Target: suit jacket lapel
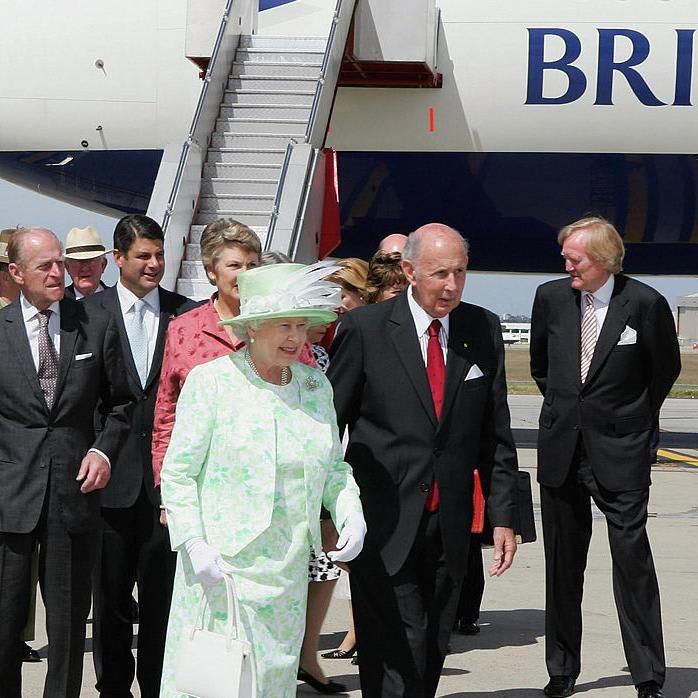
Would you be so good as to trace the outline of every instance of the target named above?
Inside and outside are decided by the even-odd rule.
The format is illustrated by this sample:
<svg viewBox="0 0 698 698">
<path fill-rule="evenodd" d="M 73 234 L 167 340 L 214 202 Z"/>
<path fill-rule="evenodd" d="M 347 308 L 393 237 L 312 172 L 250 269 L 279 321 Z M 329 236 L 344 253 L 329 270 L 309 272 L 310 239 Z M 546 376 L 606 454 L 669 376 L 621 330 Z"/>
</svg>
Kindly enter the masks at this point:
<svg viewBox="0 0 698 698">
<path fill-rule="evenodd" d="M 120 339 L 122 352 L 126 367 L 130 377 L 130 383 L 141 389 L 141 382 L 133 358 L 127 331 L 125 326 L 122 309 L 119 300 L 116 285 L 105 289 L 105 290 L 99 294 L 102 304 L 106 311 L 111 313 L 116 323 Z"/>
<path fill-rule="evenodd" d="M 462 317 L 462 307 L 458 306 L 450 315 L 449 324 L 448 351 L 447 356 L 445 389 L 440 424 L 442 424 L 452 405 L 456 395 L 461 386 L 468 371 L 472 365 L 467 356 L 467 350 L 468 328 Z"/>
<path fill-rule="evenodd" d="M 392 326 L 391 337 L 398 355 L 425 411 L 435 426 L 437 422 L 434 407 L 425 367 L 413 319 L 408 306 L 407 294 L 403 293 L 397 299 L 390 318 Z"/>
<path fill-rule="evenodd" d="M 47 409 L 45 399 L 39 383 L 38 377 L 26 331 L 19 301 L 14 301 L 5 312 L 5 321 L 7 325 L 7 333 L 12 353 L 16 356 L 29 385 L 44 409 Z"/>
<path fill-rule="evenodd" d="M 591 383 L 610 352 L 616 344 L 627 323 L 629 312 L 626 306 L 628 299 L 624 292 L 625 284 L 622 277 L 616 277 L 613 293 L 609 304 L 604 322 L 595 347 L 592 360 L 585 383 L 585 387 Z"/>
<path fill-rule="evenodd" d="M 154 381 L 158 379 L 160 373 L 168 324 L 170 319 L 176 311 L 176 307 L 168 293 L 163 289 L 159 287 L 160 310 L 157 337 L 148 377 L 146 383 L 146 388 Z"/>
<path fill-rule="evenodd" d="M 60 336 L 60 347 L 59 366 L 54 404 L 54 407 L 58 404 L 61 392 L 71 365 L 74 354 L 79 328 L 79 320 L 76 305 L 78 301 L 63 300 L 60 304 L 61 323 Z"/>
<path fill-rule="evenodd" d="M 560 308 L 559 323 L 559 329 L 561 336 L 570 338 L 570 351 L 562 360 L 568 362 L 569 372 L 579 391 L 581 386 L 581 294 L 570 287 L 564 303 Z"/>
</svg>

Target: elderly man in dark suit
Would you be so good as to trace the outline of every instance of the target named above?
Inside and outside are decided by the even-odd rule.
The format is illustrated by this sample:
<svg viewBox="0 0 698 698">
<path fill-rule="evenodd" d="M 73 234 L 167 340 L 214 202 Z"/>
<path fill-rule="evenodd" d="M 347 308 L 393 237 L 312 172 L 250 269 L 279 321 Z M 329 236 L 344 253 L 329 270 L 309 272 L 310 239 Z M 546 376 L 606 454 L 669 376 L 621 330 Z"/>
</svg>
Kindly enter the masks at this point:
<svg viewBox="0 0 698 698">
<path fill-rule="evenodd" d="M 442 224 L 429 224 L 412 233 L 403 252 L 403 268 L 410 285 L 407 291 L 387 302 L 359 308 L 344 315 L 332 347 L 329 376 L 333 384 L 340 428 L 349 428 L 349 442 L 346 454 L 360 488 L 368 531 L 363 552 L 351 566 L 351 583 L 359 650 L 362 693 L 365 698 L 428 698 L 435 695 L 457 606 L 460 585 L 465 571 L 472 518 L 473 471 L 477 466 L 482 474 L 495 541 L 494 563 L 489 573 L 499 576 L 511 565 L 516 547 L 513 530 L 517 465 L 507 404 L 502 335 L 497 317 L 482 308 L 461 302 L 468 258 L 467 242 L 454 230 Z"/>
<path fill-rule="evenodd" d="M 114 257 L 120 272 L 118 284 L 83 301 L 90 307 L 111 317 L 116 325 L 125 359 L 127 380 L 135 402 L 130 431 L 115 465 L 111 481 L 102 493 L 103 534 L 99 569 L 95 586 L 95 648 L 97 687 L 103 698 L 129 698 L 134 677 L 135 663 L 132 652 L 133 632 L 131 608 L 134 583 L 138 588 L 139 614 L 137 668 L 136 672 L 142 698 L 158 698 L 167 625 L 177 553 L 172 552 L 160 502 L 159 488 L 154 487 L 151 445 L 154 411 L 166 334 L 170 318 L 194 305 L 188 298 L 161 288 L 159 284 L 165 271 L 163 232 L 157 222 L 143 215 L 129 215 L 118 221 L 114 233 Z"/>
<path fill-rule="evenodd" d="M 0 687 L 3 698 L 21 698 L 21 633 L 27 618 L 33 548 L 38 540 L 40 553 L 40 581 L 45 605 L 49 650 L 44 696 L 79 697 L 82 675 L 85 625 L 90 605 L 90 582 L 99 516 L 99 491 L 109 482 L 111 465 L 128 428 L 129 393 L 123 381 L 124 369 L 114 320 L 64 296 L 64 266 L 61 245 L 51 231 L 33 227 L 15 232 L 8 248 L 9 271 L 21 290 L 20 297 L 0 312 L 0 346 L 4 347 L 0 370 Z M 99 400 L 105 417 L 103 429 L 95 436 L 93 414 Z"/>
<path fill-rule="evenodd" d="M 551 680 L 544 690 L 546 697 L 563 698 L 572 694 L 580 668 L 583 579 L 592 525 L 591 498 L 606 517 L 613 568 L 613 588 L 627 661 L 639 698 L 661 698 L 665 669 L 658 586 L 646 529 L 650 476 L 650 441 L 656 416 L 680 370 L 680 356 L 673 319 L 665 299 L 655 290 L 620 273 L 624 254 L 623 241 L 611 223 L 599 218 L 585 218 L 562 229 L 558 237 L 569 278 L 547 283 L 538 288 L 532 313 L 531 372 L 544 397 L 539 426 L 538 465 L 546 562 L 546 661 Z"/>
<path fill-rule="evenodd" d="M 68 232 L 64 256 L 66 270 L 72 281 L 65 289 L 65 296 L 78 300 L 103 291 L 107 286 L 100 280 L 107 266 L 106 251 L 98 231 L 88 225 L 86 228 L 73 228 Z"/>
</svg>

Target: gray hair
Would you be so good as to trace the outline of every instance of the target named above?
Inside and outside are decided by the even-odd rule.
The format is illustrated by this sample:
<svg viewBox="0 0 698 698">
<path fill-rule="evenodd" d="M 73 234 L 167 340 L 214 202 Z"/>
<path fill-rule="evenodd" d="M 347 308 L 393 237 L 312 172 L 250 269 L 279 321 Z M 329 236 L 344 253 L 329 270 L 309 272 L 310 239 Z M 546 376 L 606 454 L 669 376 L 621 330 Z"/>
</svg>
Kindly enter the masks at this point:
<svg viewBox="0 0 698 698">
<path fill-rule="evenodd" d="M 10 263 L 13 263 L 19 266 L 23 266 L 26 262 L 25 239 L 37 233 L 49 235 L 57 244 L 62 252 L 63 248 L 62 244 L 53 231 L 39 226 L 18 228 L 14 233 L 7 247 L 7 255 Z"/>
<path fill-rule="evenodd" d="M 274 250 L 269 250 L 271 251 L 266 251 L 261 254 L 261 265 L 265 266 L 273 264 L 288 263 L 292 262 L 289 256 L 280 251 Z"/>
</svg>

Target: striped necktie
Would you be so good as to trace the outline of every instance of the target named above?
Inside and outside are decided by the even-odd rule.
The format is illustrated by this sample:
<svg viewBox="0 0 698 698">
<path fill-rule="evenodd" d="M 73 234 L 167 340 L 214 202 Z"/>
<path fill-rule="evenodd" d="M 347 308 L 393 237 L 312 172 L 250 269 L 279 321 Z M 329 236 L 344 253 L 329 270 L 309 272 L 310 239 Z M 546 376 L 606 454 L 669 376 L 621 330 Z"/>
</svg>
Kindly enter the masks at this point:
<svg viewBox="0 0 698 698">
<path fill-rule="evenodd" d="M 583 384 L 586 380 L 593 356 L 597 339 L 597 323 L 594 303 L 593 294 L 589 293 L 585 293 L 585 307 L 581 324 L 581 360 L 580 367 L 581 381 Z"/>
</svg>

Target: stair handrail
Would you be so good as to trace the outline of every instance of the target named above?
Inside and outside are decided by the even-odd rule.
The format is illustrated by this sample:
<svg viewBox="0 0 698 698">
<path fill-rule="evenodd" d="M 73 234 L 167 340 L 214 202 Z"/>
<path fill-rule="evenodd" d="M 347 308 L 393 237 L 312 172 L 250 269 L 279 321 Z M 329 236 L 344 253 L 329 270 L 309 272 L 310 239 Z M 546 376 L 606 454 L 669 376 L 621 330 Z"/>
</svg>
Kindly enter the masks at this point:
<svg viewBox="0 0 698 698">
<path fill-rule="evenodd" d="M 323 148 L 328 123 L 342 61 L 348 38 L 352 20 L 358 0 L 337 0 L 331 24 L 318 82 L 316 88 L 308 124 L 305 135 L 305 141 L 317 148 Z M 318 122 L 318 116 L 322 106 L 327 117 Z M 332 86 L 331 95 L 324 89 L 326 83 Z"/>
<path fill-rule="evenodd" d="M 250 10 L 251 4 L 250 0 L 227 0 L 219 26 L 211 57 L 208 63 L 203 82 L 187 138 L 182 146 L 180 158 L 175 174 L 163 217 L 162 228 L 165 233 L 176 210 L 181 201 L 182 186 L 192 147 L 201 151 L 207 146 L 213 129 L 230 71 L 230 64 L 238 46 L 240 33 L 251 33 L 256 20 L 256 11 Z M 247 18 L 249 27 L 243 26 L 243 17 Z M 238 18 L 237 27 L 230 20 L 234 17 Z M 237 3 L 237 11 L 233 16 L 233 7 Z M 230 59 L 221 63 L 221 56 Z"/>
<path fill-rule="evenodd" d="M 271 249 L 274 233 L 280 212 L 280 204 L 287 174 L 292 157 L 294 146 L 300 142 L 307 143 L 317 150 L 323 147 L 340 69 L 353 16 L 358 0 L 337 0 L 331 23 L 327 42 L 305 133 L 302 140 L 292 139 L 288 142 L 282 166 L 265 242 L 265 249 Z M 297 227 L 303 219 L 303 211 L 307 202 L 307 196 L 304 196 L 296 215 L 291 239 L 296 239 L 298 234 Z M 331 92 L 327 91 L 326 86 L 331 86 Z M 311 176 L 306 172 L 306 179 Z"/>
</svg>

